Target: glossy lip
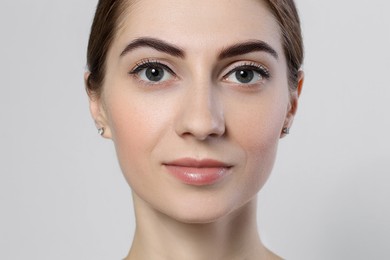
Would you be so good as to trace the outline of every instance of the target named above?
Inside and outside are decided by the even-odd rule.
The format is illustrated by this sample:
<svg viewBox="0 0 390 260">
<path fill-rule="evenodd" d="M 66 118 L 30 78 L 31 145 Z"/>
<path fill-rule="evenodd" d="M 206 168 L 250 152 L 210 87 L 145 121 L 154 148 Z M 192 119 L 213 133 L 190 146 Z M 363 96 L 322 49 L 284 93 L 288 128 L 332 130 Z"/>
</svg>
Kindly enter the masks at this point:
<svg viewBox="0 0 390 260">
<path fill-rule="evenodd" d="M 182 182 L 186 184 L 197 186 L 201 186 L 210 185 L 214 184 L 220 181 L 229 174 L 232 165 L 227 164 L 216 160 L 210 159 L 197 160 L 190 158 L 184 158 L 165 163 L 162 164 L 167 168 L 168 172 Z"/>
</svg>

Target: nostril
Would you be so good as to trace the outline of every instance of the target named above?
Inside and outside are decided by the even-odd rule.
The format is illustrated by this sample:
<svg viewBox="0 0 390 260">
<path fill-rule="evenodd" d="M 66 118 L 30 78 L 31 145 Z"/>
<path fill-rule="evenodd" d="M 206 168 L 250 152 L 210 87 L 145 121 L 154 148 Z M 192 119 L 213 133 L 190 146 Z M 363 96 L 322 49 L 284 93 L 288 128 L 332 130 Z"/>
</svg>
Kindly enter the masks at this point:
<svg viewBox="0 0 390 260">
<path fill-rule="evenodd" d="M 226 130 L 225 125 L 223 118 L 217 118 L 208 116 L 198 117 L 193 117 L 191 118 L 187 116 L 182 116 L 177 125 L 178 125 L 176 131 L 178 135 L 185 137 L 191 136 L 201 141 L 205 140 L 210 137 L 216 138 L 224 135 Z"/>
<path fill-rule="evenodd" d="M 222 102 L 221 101 L 217 91 L 214 91 L 211 84 L 208 88 L 200 84 L 198 88 L 193 88 L 192 91 L 188 91 L 186 96 L 182 101 L 181 108 L 177 115 L 175 125 L 177 134 L 186 137 L 191 136 L 196 139 L 204 141 L 209 137 L 213 137 L 213 138 L 222 136 L 225 132 L 225 121 Z"/>
</svg>

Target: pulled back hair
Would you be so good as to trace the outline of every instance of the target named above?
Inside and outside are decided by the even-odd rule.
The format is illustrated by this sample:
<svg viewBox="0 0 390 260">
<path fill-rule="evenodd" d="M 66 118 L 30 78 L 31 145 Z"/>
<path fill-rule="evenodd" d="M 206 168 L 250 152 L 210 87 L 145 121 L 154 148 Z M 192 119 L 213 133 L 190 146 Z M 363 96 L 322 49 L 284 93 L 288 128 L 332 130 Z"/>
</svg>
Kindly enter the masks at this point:
<svg viewBox="0 0 390 260">
<path fill-rule="evenodd" d="M 91 29 L 87 52 L 87 65 L 90 73 L 86 81 L 87 92 L 91 95 L 100 96 L 105 74 L 105 70 L 107 55 L 117 32 L 126 10 L 130 5 L 130 0 L 99 0 Z M 270 11 L 273 15 L 278 23 L 281 31 L 283 49 L 286 59 L 288 70 L 288 78 L 289 86 L 292 91 L 296 89 L 298 82 L 298 72 L 302 65 L 304 53 L 300 20 L 294 0 L 262 0 L 267 4 Z"/>
</svg>

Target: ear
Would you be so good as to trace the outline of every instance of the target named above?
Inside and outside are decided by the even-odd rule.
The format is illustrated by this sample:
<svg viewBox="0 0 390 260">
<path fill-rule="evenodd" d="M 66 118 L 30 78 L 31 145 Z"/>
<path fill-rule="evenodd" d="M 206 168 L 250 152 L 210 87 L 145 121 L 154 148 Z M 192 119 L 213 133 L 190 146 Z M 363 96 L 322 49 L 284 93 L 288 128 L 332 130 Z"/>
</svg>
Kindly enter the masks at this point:
<svg viewBox="0 0 390 260">
<path fill-rule="evenodd" d="M 88 94 L 89 100 L 89 104 L 90 112 L 95 123 L 96 128 L 99 129 L 103 128 L 105 132 L 101 135 L 105 138 L 111 139 L 111 130 L 109 126 L 106 113 L 101 96 L 99 96 L 92 92 L 88 89 L 88 84 L 90 84 L 89 80 L 90 72 L 85 72 L 84 77 L 84 83 Z"/>
<path fill-rule="evenodd" d="M 295 90 L 291 93 L 290 94 L 290 102 L 283 127 L 284 130 L 286 128 L 289 129 L 292 127 L 293 121 L 297 111 L 298 107 L 298 102 L 302 89 L 304 81 L 304 73 L 301 69 L 298 73 L 298 81 L 296 90 Z M 281 137 L 282 138 L 287 135 L 282 130 Z"/>
</svg>

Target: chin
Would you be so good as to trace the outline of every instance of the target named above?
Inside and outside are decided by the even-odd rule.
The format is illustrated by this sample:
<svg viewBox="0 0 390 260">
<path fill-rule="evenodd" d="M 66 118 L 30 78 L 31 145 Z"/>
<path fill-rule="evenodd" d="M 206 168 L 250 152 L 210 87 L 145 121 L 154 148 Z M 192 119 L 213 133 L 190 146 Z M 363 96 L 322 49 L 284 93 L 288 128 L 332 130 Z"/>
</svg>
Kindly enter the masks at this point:
<svg viewBox="0 0 390 260">
<path fill-rule="evenodd" d="M 171 218 L 179 222 L 187 224 L 209 224 L 223 220 L 242 211 L 248 203 L 250 199 L 245 200 L 243 199 L 238 202 L 234 199 L 227 196 L 217 196 L 220 194 L 209 197 L 201 199 L 199 198 L 187 199 L 189 200 L 171 201 L 175 203 L 173 203 L 164 208 L 159 211 Z"/>
</svg>

